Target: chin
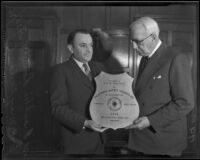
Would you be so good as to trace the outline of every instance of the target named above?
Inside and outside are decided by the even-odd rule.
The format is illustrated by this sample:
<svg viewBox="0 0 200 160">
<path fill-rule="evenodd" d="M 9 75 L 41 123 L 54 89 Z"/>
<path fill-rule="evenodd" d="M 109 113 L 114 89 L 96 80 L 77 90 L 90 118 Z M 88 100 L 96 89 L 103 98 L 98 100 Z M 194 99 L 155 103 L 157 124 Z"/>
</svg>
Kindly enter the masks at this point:
<svg viewBox="0 0 200 160">
<path fill-rule="evenodd" d="M 87 62 L 91 61 L 92 57 L 85 59 Z"/>
</svg>

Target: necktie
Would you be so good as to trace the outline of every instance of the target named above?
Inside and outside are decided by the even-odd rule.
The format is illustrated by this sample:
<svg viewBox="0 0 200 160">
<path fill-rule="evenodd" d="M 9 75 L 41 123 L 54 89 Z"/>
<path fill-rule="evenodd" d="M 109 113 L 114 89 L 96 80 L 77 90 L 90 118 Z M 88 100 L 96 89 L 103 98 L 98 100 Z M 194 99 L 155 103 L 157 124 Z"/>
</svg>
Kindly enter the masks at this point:
<svg viewBox="0 0 200 160">
<path fill-rule="evenodd" d="M 91 82 L 92 80 L 92 76 L 89 68 L 87 64 L 85 63 L 83 63 L 83 67 L 86 75 L 89 79 Z"/>
<path fill-rule="evenodd" d="M 140 76 L 146 66 L 147 62 L 148 64 L 149 57 L 147 56 L 143 56 L 140 62 L 138 75 L 137 78 L 138 80 Z"/>
</svg>

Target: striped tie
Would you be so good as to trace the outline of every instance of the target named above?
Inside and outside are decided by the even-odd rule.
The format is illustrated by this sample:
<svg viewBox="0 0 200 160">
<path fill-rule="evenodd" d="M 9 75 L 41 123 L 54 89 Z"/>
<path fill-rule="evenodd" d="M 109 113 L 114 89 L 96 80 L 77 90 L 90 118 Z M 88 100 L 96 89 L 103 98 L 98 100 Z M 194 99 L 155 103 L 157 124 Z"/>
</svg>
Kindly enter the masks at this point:
<svg viewBox="0 0 200 160">
<path fill-rule="evenodd" d="M 89 68 L 87 64 L 85 63 L 83 63 L 83 66 L 85 73 L 89 79 L 91 82 L 92 80 L 92 76 Z"/>
</svg>

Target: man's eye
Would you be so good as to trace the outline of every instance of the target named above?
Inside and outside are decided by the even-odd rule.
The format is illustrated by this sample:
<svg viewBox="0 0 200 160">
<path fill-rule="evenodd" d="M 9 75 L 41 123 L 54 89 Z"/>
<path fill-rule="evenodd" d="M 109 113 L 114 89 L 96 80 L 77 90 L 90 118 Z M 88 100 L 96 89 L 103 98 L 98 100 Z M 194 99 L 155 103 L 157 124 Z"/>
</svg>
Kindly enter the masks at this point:
<svg viewBox="0 0 200 160">
<path fill-rule="evenodd" d="M 83 48 L 88 47 L 93 47 L 93 44 L 88 44 L 90 45 L 84 44 L 80 44 L 79 46 Z"/>
<path fill-rule="evenodd" d="M 84 44 L 80 44 L 80 47 L 86 47 L 88 45 Z"/>
</svg>

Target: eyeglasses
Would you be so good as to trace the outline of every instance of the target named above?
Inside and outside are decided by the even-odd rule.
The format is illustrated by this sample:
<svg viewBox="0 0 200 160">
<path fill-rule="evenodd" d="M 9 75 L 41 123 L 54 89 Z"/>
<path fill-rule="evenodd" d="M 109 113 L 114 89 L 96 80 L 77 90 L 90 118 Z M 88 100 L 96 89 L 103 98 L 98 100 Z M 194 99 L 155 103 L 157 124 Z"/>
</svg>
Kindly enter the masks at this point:
<svg viewBox="0 0 200 160">
<path fill-rule="evenodd" d="M 139 40 L 131 39 L 131 43 L 133 43 L 133 42 L 137 44 L 138 45 L 139 45 L 144 41 L 149 38 L 152 34 L 150 34 L 150 35 L 143 39 L 144 40 Z"/>
</svg>

